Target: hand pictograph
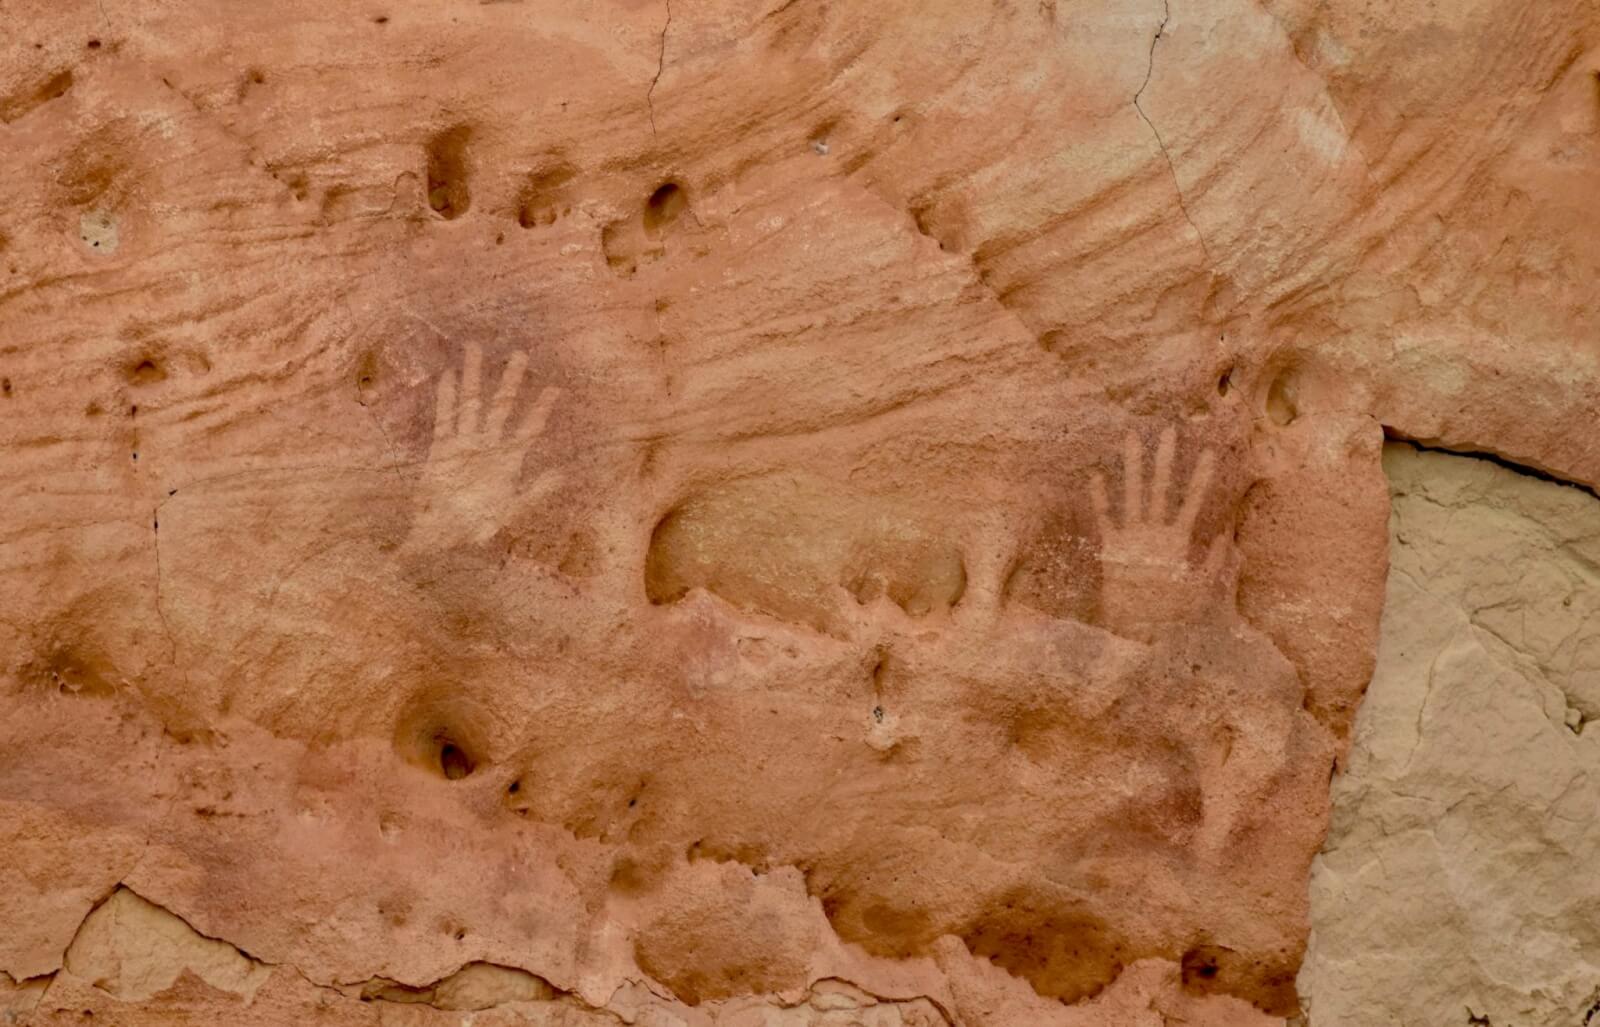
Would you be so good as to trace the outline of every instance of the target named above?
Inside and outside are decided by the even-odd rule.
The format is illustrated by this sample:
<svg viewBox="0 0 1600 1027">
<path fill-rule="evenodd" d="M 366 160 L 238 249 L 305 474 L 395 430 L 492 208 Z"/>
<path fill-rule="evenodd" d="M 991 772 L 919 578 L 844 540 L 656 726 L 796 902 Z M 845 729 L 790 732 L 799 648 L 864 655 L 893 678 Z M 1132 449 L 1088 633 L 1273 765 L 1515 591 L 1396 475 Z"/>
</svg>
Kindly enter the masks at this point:
<svg viewBox="0 0 1600 1027">
<path fill-rule="evenodd" d="M 1214 461 L 1210 452 L 1200 453 L 1175 514 L 1171 511 L 1172 468 L 1176 447 L 1176 430 L 1170 427 L 1163 432 L 1157 445 L 1148 496 L 1144 487 L 1144 460 L 1140 438 L 1131 432 L 1125 441 L 1123 459 L 1123 490 L 1120 521 L 1113 518 L 1105 477 L 1096 475 L 1090 490 L 1101 540 L 1102 591 L 1100 608 L 1107 628 L 1130 637 L 1147 637 L 1162 624 L 1188 621 L 1218 598 L 1215 588 L 1230 554 L 1228 532 L 1221 533 L 1211 542 L 1203 559 L 1196 564 L 1190 558 L 1193 529 L 1211 481 Z"/>
<path fill-rule="evenodd" d="M 546 386 L 523 416 L 512 420 L 527 372 L 528 354 L 518 351 L 510 357 L 486 408 L 482 399 L 482 351 L 477 345 L 466 346 L 459 384 L 449 370 L 441 378 L 437 390 L 433 436 L 418 485 L 418 507 L 411 541 L 434 549 L 485 541 L 506 524 L 521 500 L 532 499 L 554 487 L 560 476 L 547 470 L 527 489 L 519 488 L 523 459 L 530 444 L 542 433 L 560 390 Z"/>
</svg>

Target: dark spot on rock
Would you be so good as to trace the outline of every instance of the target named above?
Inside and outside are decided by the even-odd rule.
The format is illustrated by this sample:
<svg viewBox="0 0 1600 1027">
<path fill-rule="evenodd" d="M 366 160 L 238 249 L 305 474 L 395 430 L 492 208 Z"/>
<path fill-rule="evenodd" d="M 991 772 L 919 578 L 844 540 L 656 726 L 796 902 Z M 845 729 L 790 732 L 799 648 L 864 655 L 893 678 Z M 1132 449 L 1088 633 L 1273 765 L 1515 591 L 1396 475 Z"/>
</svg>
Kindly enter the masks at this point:
<svg viewBox="0 0 1600 1027">
<path fill-rule="evenodd" d="M 144 357 L 135 361 L 126 369 L 125 378 L 131 384 L 137 386 L 149 386 L 165 380 L 168 376 L 166 371 L 159 361 L 152 357 Z"/>
<path fill-rule="evenodd" d="M 1047 352 L 1055 353 L 1064 346 L 1066 332 L 1060 330 L 1052 330 L 1041 334 L 1037 340 L 1041 349 Z"/>
<path fill-rule="evenodd" d="M 470 206 L 467 147 L 472 133 L 470 125 L 458 125 L 435 135 L 428 143 L 426 149 L 426 181 L 428 206 L 441 218 L 452 220 L 467 212 Z"/>
<path fill-rule="evenodd" d="M 1069 908 L 1054 909 L 1023 893 L 1013 894 L 977 919 L 960 934 L 970 952 L 1028 981 L 1038 994 L 1070 1003 L 1091 997 L 1115 980 L 1131 957 L 1109 926 L 1087 911 Z"/>
<path fill-rule="evenodd" d="M 71 89 L 74 81 L 71 70 L 62 70 L 50 76 L 35 88 L 0 98 L 0 124 L 15 121 L 40 106 L 63 96 Z"/>
<path fill-rule="evenodd" d="M 1291 1016 L 1299 1006 L 1294 984 L 1299 961 L 1286 953 L 1253 957 L 1223 945 L 1202 942 L 1190 948 L 1181 958 L 1181 979 L 1184 990 L 1195 995 L 1226 994 L 1247 999 L 1272 1016 Z"/>
<path fill-rule="evenodd" d="M 460 780 L 470 775 L 474 769 L 474 763 L 466 753 L 452 742 L 445 741 L 441 745 L 439 753 L 440 771 L 449 780 Z"/>
<path fill-rule="evenodd" d="M 367 350 L 361 356 L 355 369 L 356 384 L 359 392 L 363 392 L 376 386 L 379 380 L 380 368 L 380 358 L 375 350 Z"/>
<path fill-rule="evenodd" d="M 1216 977 L 1221 969 L 1218 965 L 1218 952 L 1210 945 L 1199 945 L 1185 954 L 1182 963 L 1182 973 L 1184 973 L 1184 984 L 1196 984 L 1207 981 L 1216 981 Z"/>
<path fill-rule="evenodd" d="M 641 865 L 637 860 L 625 856 L 619 858 L 614 865 L 608 886 L 614 891 L 624 894 L 637 894 L 644 891 L 649 887 L 651 876 L 647 868 Z"/>
<path fill-rule="evenodd" d="M 658 187 L 647 200 L 642 222 L 648 235 L 657 236 L 667 227 L 674 223 L 688 207 L 688 196 L 686 191 L 676 183 L 669 181 Z"/>
<path fill-rule="evenodd" d="M 577 174 L 576 169 L 556 155 L 548 157 L 545 168 L 530 175 L 521 192 L 518 207 L 518 224 L 525 229 L 551 225 L 569 210 L 563 188 Z"/>
<path fill-rule="evenodd" d="M 71 88 L 74 82 L 73 76 L 70 70 L 65 70 L 50 78 L 39 90 L 35 97 L 41 102 L 47 102 L 64 96 Z"/>
<path fill-rule="evenodd" d="M 452 781 L 457 781 L 472 775 L 484 762 L 484 750 L 473 728 L 474 716 L 453 696 L 446 693 L 441 685 L 424 689 L 411 702 L 396 724 L 394 742 L 397 755 L 414 766 Z"/>
<path fill-rule="evenodd" d="M 45 691 L 71 697 L 104 698 L 116 694 L 116 682 L 123 676 L 106 655 L 80 639 L 51 645 L 35 657 L 22 665 L 20 676 L 23 681 Z"/>
</svg>

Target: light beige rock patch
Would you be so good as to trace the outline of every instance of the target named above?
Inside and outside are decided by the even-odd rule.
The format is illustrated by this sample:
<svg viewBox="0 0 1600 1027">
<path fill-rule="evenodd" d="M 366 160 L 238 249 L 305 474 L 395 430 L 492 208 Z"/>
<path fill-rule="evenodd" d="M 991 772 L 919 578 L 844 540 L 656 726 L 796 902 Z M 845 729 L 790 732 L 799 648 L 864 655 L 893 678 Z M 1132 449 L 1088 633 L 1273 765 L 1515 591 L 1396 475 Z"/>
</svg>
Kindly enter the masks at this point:
<svg viewBox="0 0 1600 1027">
<path fill-rule="evenodd" d="M 10 1024 L 20 1022 L 32 1011 L 52 979 L 45 976 L 20 980 L 13 979 L 10 975 L 0 972 L 0 1023 Z"/>
<path fill-rule="evenodd" d="M 1600 685 L 1600 501 L 1583 490 L 1519 473 L 1491 462 L 1391 444 L 1384 455 L 1393 495 L 1391 568 L 1377 671 L 1358 718 L 1348 771 L 1335 782 L 1333 826 L 1312 876 L 1313 939 L 1298 983 L 1313 1025 L 1431 1025 L 1482 1024 L 1553 1027 L 1588 1024 L 1600 1008 L 1600 885 L 1593 871 L 1600 844 L 1600 731 L 1590 725 Z"/>
<path fill-rule="evenodd" d="M 250 997 L 272 973 L 271 968 L 251 959 L 232 945 L 200 935 L 180 917 L 149 902 L 128 889 L 120 887 L 89 915 L 65 956 L 66 970 L 124 1001 L 143 1001 L 171 987 L 186 970 L 213 987 Z"/>
<path fill-rule="evenodd" d="M 363 1000 L 378 1000 L 408 1004 L 425 1004 L 446 1010 L 480 1010 L 511 1002 L 548 1001 L 555 997 L 554 989 L 537 976 L 515 968 L 480 962 L 470 964 L 433 985 L 420 988 L 409 987 L 381 979 L 373 981 L 360 990 Z"/>
</svg>

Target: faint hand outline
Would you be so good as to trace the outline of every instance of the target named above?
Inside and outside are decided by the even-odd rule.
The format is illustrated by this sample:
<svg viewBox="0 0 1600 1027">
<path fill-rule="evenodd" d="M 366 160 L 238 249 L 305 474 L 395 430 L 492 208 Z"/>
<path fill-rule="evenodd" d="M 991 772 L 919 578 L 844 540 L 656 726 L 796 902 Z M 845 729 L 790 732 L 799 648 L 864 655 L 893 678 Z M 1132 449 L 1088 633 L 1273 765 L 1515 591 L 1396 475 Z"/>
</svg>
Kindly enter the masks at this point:
<svg viewBox="0 0 1600 1027">
<path fill-rule="evenodd" d="M 483 403 L 482 348 L 476 344 L 465 345 L 459 384 L 452 368 L 440 376 L 435 401 L 435 419 L 429 450 L 418 480 L 417 507 L 410 538 L 411 545 L 439 548 L 481 543 L 501 529 L 519 509 L 519 501 L 535 500 L 559 483 L 560 474 L 546 469 L 527 490 L 520 487 L 522 464 L 531 443 L 543 433 L 561 389 L 546 385 L 520 420 L 512 419 L 528 369 L 529 355 L 520 349 L 510 356 L 487 406 Z"/>
<path fill-rule="evenodd" d="M 1214 457 L 1208 449 L 1199 453 L 1176 511 L 1171 508 L 1172 467 L 1176 451 L 1176 429 L 1169 426 L 1162 432 L 1155 451 L 1148 496 L 1144 486 L 1144 447 L 1138 433 L 1128 432 L 1123 447 L 1123 491 L 1119 519 L 1113 517 L 1105 475 L 1097 473 L 1091 483 L 1091 497 L 1101 542 L 1100 557 L 1102 572 L 1101 614 L 1109 630 L 1130 637 L 1148 637 L 1159 625 L 1192 621 L 1221 599 L 1217 587 L 1231 554 L 1230 532 L 1224 530 L 1211 541 L 1202 560 L 1192 562 L 1190 555 L 1194 526 L 1207 495 L 1214 469 Z"/>
</svg>

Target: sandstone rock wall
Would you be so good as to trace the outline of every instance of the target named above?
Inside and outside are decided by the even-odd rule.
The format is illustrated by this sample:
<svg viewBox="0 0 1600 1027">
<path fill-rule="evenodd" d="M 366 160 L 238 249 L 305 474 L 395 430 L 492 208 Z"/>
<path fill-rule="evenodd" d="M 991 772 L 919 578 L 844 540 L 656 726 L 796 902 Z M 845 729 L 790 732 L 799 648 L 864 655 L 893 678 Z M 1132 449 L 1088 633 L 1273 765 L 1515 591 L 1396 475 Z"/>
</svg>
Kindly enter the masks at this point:
<svg viewBox="0 0 1600 1027">
<path fill-rule="evenodd" d="M 1589 1023 L 1600 1009 L 1600 898 L 1593 872 L 1600 843 L 1600 733 L 1589 729 L 1600 708 L 1600 500 L 1585 490 L 1542 480 L 1491 463 L 1394 445 L 1384 454 L 1393 489 L 1392 562 L 1378 666 L 1357 721 L 1348 772 L 1335 781 L 1333 825 L 1312 874 L 1313 941 L 1299 984 L 1316 1024 L 1487 1024 L 1553 1027 Z"/>
<path fill-rule="evenodd" d="M 0 1001 L 34 1020 L 455 1022 L 490 995 L 477 1021 L 1041 1025 L 1274 1024 L 1298 1013 L 1311 864 L 1329 824 L 1329 786 L 1375 660 L 1388 557 L 1385 434 L 1489 453 L 1591 488 L 1600 482 L 1597 323 L 1600 15 L 1593 0 L 1379 6 L 1318 0 L 840 2 L 833 0 L 274 1 L 6 0 L 0 71 L 0 788 Z"/>
</svg>

